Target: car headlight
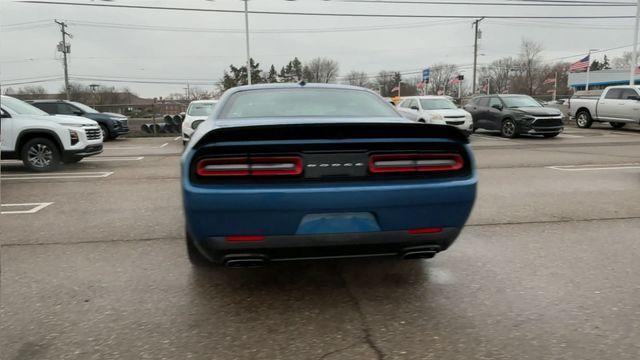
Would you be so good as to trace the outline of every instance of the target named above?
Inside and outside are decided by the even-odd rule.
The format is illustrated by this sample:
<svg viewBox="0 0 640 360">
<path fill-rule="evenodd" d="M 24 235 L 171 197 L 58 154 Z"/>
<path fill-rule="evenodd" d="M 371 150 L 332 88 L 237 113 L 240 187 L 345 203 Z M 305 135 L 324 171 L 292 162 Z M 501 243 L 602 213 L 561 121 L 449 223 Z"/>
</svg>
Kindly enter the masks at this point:
<svg viewBox="0 0 640 360">
<path fill-rule="evenodd" d="M 70 135 L 70 139 L 71 145 L 74 145 L 78 143 L 79 141 L 79 134 L 77 131 L 73 130 L 69 130 Z"/>
<path fill-rule="evenodd" d="M 191 127 L 194 130 L 196 130 L 199 125 L 205 121 L 203 120 L 197 120 L 192 122 Z"/>
<path fill-rule="evenodd" d="M 434 114 L 431 116 L 431 120 L 434 121 L 443 121 L 444 119 L 444 117 L 440 114 Z"/>
</svg>

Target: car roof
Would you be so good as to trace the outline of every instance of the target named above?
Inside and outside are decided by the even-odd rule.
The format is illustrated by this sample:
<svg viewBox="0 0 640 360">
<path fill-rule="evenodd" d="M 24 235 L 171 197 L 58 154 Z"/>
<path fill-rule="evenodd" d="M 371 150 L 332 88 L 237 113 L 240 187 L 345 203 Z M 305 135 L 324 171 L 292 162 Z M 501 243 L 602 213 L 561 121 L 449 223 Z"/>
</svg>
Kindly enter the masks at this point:
<svg viewBox="0 0 640 360">
<path fill-rule="evenodd" d="M 28 100 L 28 102 L 34 103 L 38 103 L 55 102 L 67 102 L 66 100 L 56 99 L 37 99 L 35 100 Z"/>
<path fill-rule="evenodd" d="M 276 83 L 260 84 L 239 86 L 230 89 L 225 92 L 225 95 L 229 95 L 240 92 L 254 90 L 283 89 L 302 89 L 306 88 L 317 89 L 327 89 L 346 90 L 363 91 L 378 95 L 378 94 L 366 88 L 348 85 L 317 83 L 310 83 L 300 82 L 298 83 Z"/>
</svg>

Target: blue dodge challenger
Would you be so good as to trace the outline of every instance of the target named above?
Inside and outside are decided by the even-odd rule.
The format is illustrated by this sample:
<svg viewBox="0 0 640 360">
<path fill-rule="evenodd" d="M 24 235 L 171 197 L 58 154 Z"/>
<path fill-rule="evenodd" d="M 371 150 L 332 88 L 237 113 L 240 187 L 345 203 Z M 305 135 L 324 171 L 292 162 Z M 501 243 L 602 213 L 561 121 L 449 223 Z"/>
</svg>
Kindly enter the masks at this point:
<svg viewBox="0 0 640 360">
<path fill-rule="evenodd" d="M 182 157 L 182 187 L 186 224 L 186 241 L 189 258 L 194 265 L 222 264 L 231 267 L 257 266 L 271 261 L 372 256 L 397 256 L 401 258 L 429 258 L 449 247 L 461 231 L 471 211 L 476 195 L 477 176 L 468 140 L 458 129 L 449 126 L 420 124 L 404 120 L 394 108 L 375 93 L 362 88 L 336 85 L 302 84 L 274 84 L 237 87 L 226 92 L 209 118 L 198 126 Z"/>
</svg>

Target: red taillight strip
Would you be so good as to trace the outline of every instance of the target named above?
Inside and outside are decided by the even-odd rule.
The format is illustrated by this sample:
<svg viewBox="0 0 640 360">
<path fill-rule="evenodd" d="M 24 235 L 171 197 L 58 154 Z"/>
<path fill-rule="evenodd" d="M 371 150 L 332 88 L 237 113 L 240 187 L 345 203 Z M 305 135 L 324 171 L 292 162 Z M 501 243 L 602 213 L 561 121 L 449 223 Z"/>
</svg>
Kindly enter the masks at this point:
<svg viewBox="0 0 640 360">
<path fill-rule="evenodd" d="M 196 167 L 196 173 L 200 176 L 206 177 L 223 176 L 281 176 L 285 175 L 294 176 L 302 173 L 302 158 L 295 156 L 280 156 L 270 157 L 267 156 L 263 157 L 239 157 L 217 158 L 210 158 L 199 160 Z"/>
<path fill-rule="evenodd" d="M 438 233 L 442 232 L 443 229 L 440 227 L 437 227 L 433 228 L 425 228 L 411 229 L 407 231 L 409 235 L 429 234 Z"/>
<path fill-rule="evenodd" d="M 245 236 L 235 235 L 233 236 L 227 236 L 226 235 L 225 240 L 231 242 L 254 242 L 263 241 L 267 238 L 264 236 L 255 235 Z"/>
<path fill-rule="evenodd" d="M 464 161 L 461 155 L 452 153 L 434 154 L 379 154 L 371 155 L 369 159 L 369 172 L 376 173 L 405 172 L 422 172 L 445 171 L 453 171 L 461 169 L 464 165 Z"/>
</svg>

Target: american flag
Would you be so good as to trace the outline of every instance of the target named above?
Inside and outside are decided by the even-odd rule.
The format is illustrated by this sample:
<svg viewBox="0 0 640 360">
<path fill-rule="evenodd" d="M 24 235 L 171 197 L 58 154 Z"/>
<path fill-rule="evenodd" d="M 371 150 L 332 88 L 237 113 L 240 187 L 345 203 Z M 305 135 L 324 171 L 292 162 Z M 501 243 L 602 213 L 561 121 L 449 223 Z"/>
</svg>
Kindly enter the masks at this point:
<svg viewBox="0 0 640 360">
<path fill-rule="evenodd" d="M 635 70 L 635 74 L 638 75 L 640 74 L 640 66 L 637 66 Z"/>
<path fill-rule="evenodd" d="M 460 81 L 457 75 L 456 76 L 450 79 L 449 83 L 452 84 L 456 84 L 460 83 Z"/>
<path fill-rule="evenodd" d="M 569 71 L 572 72 L 577 72 L 586 71 L 590 65 L 590 56 L 588 55 L 582 59 L 570 65 Z"/>
<path fill-rule="evenodd" d="M 397 87 L 392 88 L 391 91 L 392 92 L 400 91 L 399 90 L 399 86 L 395 86 Z"/>
<path fill-rule="evenodd" d="M 545 85 L 550 84 L 554 84 L 555 82 L 555 78 L 550 78 L 546 79 L 543 83 Z"/>
</svg>

